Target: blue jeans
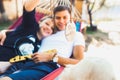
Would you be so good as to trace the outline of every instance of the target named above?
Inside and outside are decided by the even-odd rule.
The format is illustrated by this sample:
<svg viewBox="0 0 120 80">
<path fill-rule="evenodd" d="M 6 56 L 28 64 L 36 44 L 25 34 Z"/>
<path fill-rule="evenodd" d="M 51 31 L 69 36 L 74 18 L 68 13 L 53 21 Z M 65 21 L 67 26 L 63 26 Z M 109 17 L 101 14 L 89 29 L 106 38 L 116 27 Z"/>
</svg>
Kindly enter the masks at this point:
<svg viewBox="0 0 120 80">
<path fill-rule="evenodd" d="M 58 68 L 57 64 L 51 61 L 52 62 L 45 62 L 35 63 L 32 61 L 28 61 L 30 62 L 19 62 L 14 64 L 3 74 L 1 74 L 9 77 L 13 79 L 14 80 L 39 80 L 54 70 Z"/>
</svg>

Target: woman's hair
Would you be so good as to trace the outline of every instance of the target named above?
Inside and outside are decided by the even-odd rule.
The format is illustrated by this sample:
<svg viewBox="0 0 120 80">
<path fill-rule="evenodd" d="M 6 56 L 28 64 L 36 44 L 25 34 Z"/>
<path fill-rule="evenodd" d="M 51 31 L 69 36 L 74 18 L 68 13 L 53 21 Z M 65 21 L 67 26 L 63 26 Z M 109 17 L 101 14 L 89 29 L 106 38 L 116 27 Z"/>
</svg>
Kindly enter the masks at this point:
<svg viewBox="0 0 120 80">
<path fill-rule="evenodd" d="M 53 19 L 53 16 L 51 15 L 47 16 L 46 16 L 40 19 L 38 23 L 40 24 L 41 22 L 49 18 L 49 19 Z M 52 28 L 54 34 L 55 31 L 55 30 L 56 29 Z"/>
<path fill-rule="evenodd" d="M 46 16 L 40 19 L 39 23 L 49 18 L 52 19 L 54 18 L 50 15 L 51 16 Z"/>
<path fill-rule="evenodd" d="M 51 16 L 45 16 L 39 20 L 38 23 L 39 24 L 43 21 L 49 18 L 49 19 L 53 19 L 53 17 Z"/>
</svg>

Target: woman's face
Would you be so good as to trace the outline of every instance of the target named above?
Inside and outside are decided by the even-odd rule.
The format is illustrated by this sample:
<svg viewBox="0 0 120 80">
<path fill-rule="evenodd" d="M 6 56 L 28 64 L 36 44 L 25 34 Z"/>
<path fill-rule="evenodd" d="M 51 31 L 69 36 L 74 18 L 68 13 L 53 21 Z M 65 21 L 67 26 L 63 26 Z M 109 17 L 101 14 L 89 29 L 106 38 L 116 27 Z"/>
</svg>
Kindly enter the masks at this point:
<svg viewBox="0 0 120 80">
<path fill-rule="evenodd" d="M 68 21 L 70 21 L 70 13 L 66 10 L 62 10 L 64 11 L 56 12 L 54 18 L 55 26 L 60 30 L 65 30 L 65 28 L 67 24 Z"/>
<path fill-rule="evenodd" d="M 53 32 L 54 25 L 53 20 L 54 19 L 48 18 L 47 18 L 41 22 L 39 26 L 40 26 L 40 32 L 43 37 L 46 37 L 52 34 Z"/>
</svg>

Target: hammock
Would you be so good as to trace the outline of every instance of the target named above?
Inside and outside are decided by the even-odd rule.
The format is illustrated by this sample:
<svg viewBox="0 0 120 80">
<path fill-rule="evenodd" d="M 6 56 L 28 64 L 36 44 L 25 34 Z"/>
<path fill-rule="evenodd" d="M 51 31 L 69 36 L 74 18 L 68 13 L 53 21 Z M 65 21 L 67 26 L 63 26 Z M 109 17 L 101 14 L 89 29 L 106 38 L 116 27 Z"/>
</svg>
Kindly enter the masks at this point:
<svg viewBox="0 0 120 80">
<path fill-rule="evenodd" d="M 61 66 L 61 67 L 58 68 L 58 69 L 55 70 L 49 74 L 47 76 L 43 77 L 41 80 L 54 80 L 62 71 L 65 68 Z M 8 29 L 14 29 L 19 26 L 21 23 L 22 22 L 22 16 L 18 18 L 17 21 L 14 22 L 11 26 L 10 25 Z M 35 13 L 36 20 L 39 21 L 41 18 L 44 17 L 44 14 L 42 13 L 37 12 Z M 78 31 L 81 31 L 81 30 L 78 30 Z M 80 27 L 80 25 L 78 27 Z M 81 29 L 81 28 L 78 28 Z M 76 25 L 77 26 L 77 25 Z"/>
<path fill-rule="evenodd" d="M 64 5 L 70 7 L 71 11 L 72 9 L 72 14 L 71 15 L 73 19 L 81 22 L 82 21 L 81 18 L 81 14 L 75 6 L 73 6 L 69 0 L 39 0 L 41 1 L 39 5 L 38 6 L 38 10 L 37 8 L 38 12 L 43 13 L 49 15 L 54 14 L 52 12 L 55 7 L 59 5 Z"/>
<path fill-rule="evenodd" d="M 60 66 L 62 67 L 60 67 L 49 74 L 41 79 L 39 80 L 57 80 L 58 75 L 63 71 L 64 67 Z"/>
<path fill-rule="evenodd" d="M 20 25 L 22 21 L 22 16 L 18 18 L 13 24 L 8 27 L 8 29 L 14 29 Z M 36 21 L 39 21 L 43 16 L 44 18 L 44 14 L 42 13 L 36 12 L 35 15 Z"/>
<path fill-rule="evenodd" d="M 60 66 L 62 67 L 60 67 L 49 74 L 41 79 L 39 80 L 53 80 L 61 73 L 64 68 L 65 67 Z M 7 28 L 9 29 L 14 29 L 20 25 L 22 21 L 22 16 L 18 18 L 12 25 Z M 44 14 L 42 13 L 36 12 L 35 15 L 37 21 L 39 21 L 43 16 L 44 18 Z"/>
<path fill-rule="evenodd" d="M 40 5 L 36 8 L 37 12 L 36 10 L 35 17 L 38 22 L 40 19 L 46 15 L 51 15 L 54 7 L 58 6 L 59 5 L 67 5 L 67 6 L 72 8 L 72 13 L 73 11 L 72 16 L 73 17 L 75 17 L 73 19 L 75 20 L 75 24 L 77 20 L 78 21 L 81 22 L 81 15 L 79 11 L 73 6 L 71 4 L 69 0 L 52 0 L 54 1 L 50 0 L 41 0 L 41 1 Z M 41 79 L 39 80 L 56 80 L 57 76 L 61 73 L 64 68 L 65 67 L 60 66 L 62 67 L 60 67 L 49 74 Z M 22 16 L 18 18 L 17 21 L 15 21 L 11 26 L 10 25 L 8 29 L 14 29 L 20 25 L 22 21 Z M 77 31 L 81 31 L 81 25 L 78 25 L 78 23 L 76 24 L 77 30 Z"/>
</svg>

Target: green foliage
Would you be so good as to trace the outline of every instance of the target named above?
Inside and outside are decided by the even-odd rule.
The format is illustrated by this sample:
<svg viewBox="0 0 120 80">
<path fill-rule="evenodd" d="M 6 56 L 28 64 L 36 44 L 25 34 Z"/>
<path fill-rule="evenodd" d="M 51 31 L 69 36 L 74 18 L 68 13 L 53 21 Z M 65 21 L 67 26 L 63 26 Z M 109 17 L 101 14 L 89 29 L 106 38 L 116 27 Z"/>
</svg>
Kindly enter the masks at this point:
<svg viewBox="0 0 120 80">
<path fill-rule="evenodd" d="M 6 29 L 13 23 L 11 22 L 4 22 L 2 23 L 1 21 L 0 26 L 0 30 Z"/>
<path fill-rule="evenodd" d="M 88 34 L 92 34 L 96 33 L 96 31 L 92 31 L 91 28 L 92 27 L 87 27 L 87 29 L 86 33 Z"/>
</svg>

